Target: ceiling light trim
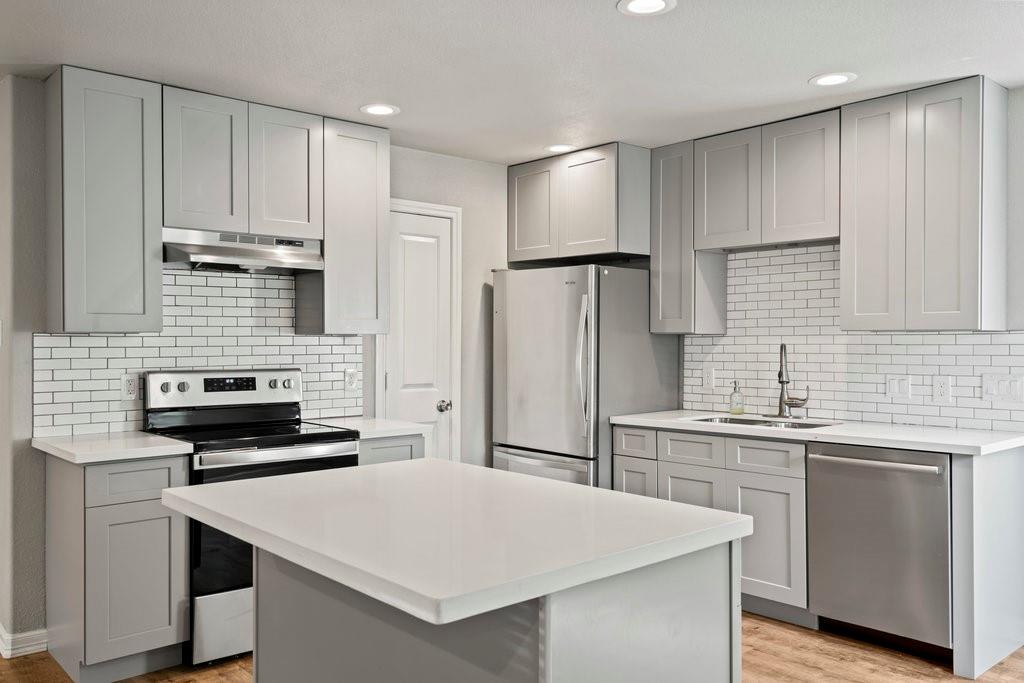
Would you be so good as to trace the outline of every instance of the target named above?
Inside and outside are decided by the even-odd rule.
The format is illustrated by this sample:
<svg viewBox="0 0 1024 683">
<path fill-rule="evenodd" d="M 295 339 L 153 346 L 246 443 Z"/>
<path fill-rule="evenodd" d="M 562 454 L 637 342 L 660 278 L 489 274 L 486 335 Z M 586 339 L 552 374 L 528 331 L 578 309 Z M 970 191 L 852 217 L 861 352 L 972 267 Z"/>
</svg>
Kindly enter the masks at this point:
<svg viewBox="0 0 1024 683">
<path fill-rule="evenodd" d="M 380 102 L 363 105 L 360 107 L 360 111 L 366 114 L 377 116 L 391 116 L 399 113 L 401 110 L 398 106 Z"/>
<path fill-rule="evenodd" d="M 818 74 L 810 78 L 808 82 L 812 85 L 823 87 L 831 87 L 848 84 L 854 81 L 858 78 L 858 74 L 851 72 L 827 72 Z"/>
<path fill-rule="evenodd" d="M 677 0 L 618 0 L 616 6 L 619 11 L 627 16 L 636 17 L 647 17 L 660 15 L 671 11 L 677 7 Z"/>
</svg>

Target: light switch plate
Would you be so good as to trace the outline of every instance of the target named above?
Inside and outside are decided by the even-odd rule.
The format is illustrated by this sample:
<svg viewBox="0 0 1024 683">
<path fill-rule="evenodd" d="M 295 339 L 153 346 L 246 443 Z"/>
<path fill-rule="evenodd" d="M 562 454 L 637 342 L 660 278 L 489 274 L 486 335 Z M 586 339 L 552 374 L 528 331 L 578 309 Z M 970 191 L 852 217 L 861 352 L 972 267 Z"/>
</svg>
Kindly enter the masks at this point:
<svg viewBox="0 0 1024 683">
<path fill-rule="evenodd" d="M 952 395 L 952 384 L 951 377 L 947 376 L 934 376 L 932 383 L 932 403 L 936 405 L 951 405 L 954 403 Z"/>
<path fill-rule="evenodd" d="M 891 375 L 887 376 L 886 387 L 886 394 L 888 398 L 906 399 L 910 399 L 912 394 L 912 377 L 909 375 Z"/>
<path fill-rule="evenodd" d="M 1024 402 L 1024 375 L 998 374 L 992 374 L 982 375 L 982 398 L 993 402 L 995 407 L 1018 406 Z"/>
</svg>

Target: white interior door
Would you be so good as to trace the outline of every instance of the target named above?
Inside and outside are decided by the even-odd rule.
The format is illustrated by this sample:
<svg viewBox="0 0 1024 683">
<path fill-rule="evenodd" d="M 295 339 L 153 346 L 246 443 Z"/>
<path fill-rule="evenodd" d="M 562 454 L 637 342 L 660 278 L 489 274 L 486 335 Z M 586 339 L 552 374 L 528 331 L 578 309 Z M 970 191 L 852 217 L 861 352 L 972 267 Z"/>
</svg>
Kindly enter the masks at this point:
<svg viewBox="0 0 1024 683">
<path fill-rule="evenodd" d="M 457 444 L 453 438 L 454 414 L 460 407 L 453 402 L 453 282 L 453 219 L 446 217 L 395 210 L 391 213 L 390 329 L 385 342 L 385 417 L 432 425 L 433 429 L 427 444 L 427 456 L 457 460 Z"/>
</svg>

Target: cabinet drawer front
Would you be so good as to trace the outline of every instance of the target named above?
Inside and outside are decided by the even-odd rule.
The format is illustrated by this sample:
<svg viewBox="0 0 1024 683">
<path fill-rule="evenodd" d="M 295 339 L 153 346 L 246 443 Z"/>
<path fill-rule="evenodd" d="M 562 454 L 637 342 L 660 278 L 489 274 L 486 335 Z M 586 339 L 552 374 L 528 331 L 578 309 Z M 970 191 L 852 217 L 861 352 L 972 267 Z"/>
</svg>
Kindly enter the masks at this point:
<svg viewBox="0 0 1024 683">
<path fill-rule="evenodd" d="M 667 500 L 723 510 L 726 505 L 725 487 L 727 470 L 662 461 L 658 463 L 658 497 Z"/>
<path fill-rule="evenodd" d="M 424 457 L 424 438 L 420 436 L 385 438 L 360 441 L 359 465 L 368 465 L 419 458 Z"/>
<path fill-rule="evenodd" d="M 159 499 L 163 488 L 187 485 L 187 457 L 177 457 L 86 466 L 85 475 L 85 507 L 92 507 L 138 501 Z"/>
<path fill-rule="evenodd" d="M 762 440 L 726 439 L 726 467 L 730 469 L 800 478 L 805 478 L 805 444 Z"/>
<path fill-rule="evenodd" d="M 657 432 L 653 430 L 622 427 L 613 427 L 613 454 L 652 459 L 657 458 Z"/>
<path fill-rule="evenodd" d="M 717 436 L 668 432 L 658 432 L 658 459 L 673 462 L 723 468 L 726 466 L 725 449 L 725 438 Z"/>
</svg>

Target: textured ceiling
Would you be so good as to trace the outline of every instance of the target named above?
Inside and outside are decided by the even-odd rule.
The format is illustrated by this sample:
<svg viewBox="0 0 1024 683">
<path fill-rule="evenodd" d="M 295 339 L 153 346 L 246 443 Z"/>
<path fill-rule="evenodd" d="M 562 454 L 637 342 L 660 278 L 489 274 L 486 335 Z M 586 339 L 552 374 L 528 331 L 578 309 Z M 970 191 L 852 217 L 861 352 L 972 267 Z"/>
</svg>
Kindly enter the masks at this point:
<svg viewBox="0 0 1024 683">
<path fill-rule="evenodd" d="M 614 140 L 654 146 L 767 121 L 934 81 L 983 72 L 1008 86 L 1024 85 L 1024 1 L 1007 0 L 679 0 L 678 10 L 660 17 L 628 18 L 615 10 L 615 0 L 65 0 L 0 0 L 0 71 L 43 76 L 57 63 L 70 63 L 348 119 L 388 125 L 397 144 L 467 157 L 508 163 L 544 156 L 547 143 L 563 142 L 583 146 Z M 806 84 L 812 74 L 836 70 L 857 72 L 861 77 L 851 85 L 825 90 Z M 398 117 L 374 120 L 357 109 L 371 101 L 388 101 L 403 108 Z"/>
</svg>

